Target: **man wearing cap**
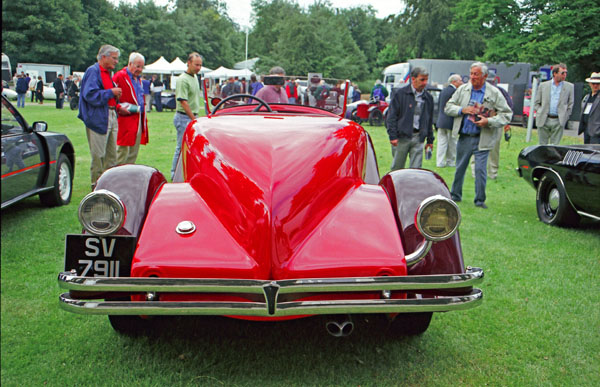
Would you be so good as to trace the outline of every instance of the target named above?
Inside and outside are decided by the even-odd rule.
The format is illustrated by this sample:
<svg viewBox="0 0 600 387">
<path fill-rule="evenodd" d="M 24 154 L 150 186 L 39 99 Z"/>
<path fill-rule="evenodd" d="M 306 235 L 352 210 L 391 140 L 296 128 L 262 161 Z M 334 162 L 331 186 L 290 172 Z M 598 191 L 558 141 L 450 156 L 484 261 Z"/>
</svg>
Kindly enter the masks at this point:
<svg viewBox="0 0 600 387">
<path fill-rule="evenodd" d="M 564 63 L 553 66 L 552 73 L 552 79 L 545 82 L 541 83 L 535 101 L 536 121 L 538 128 L 539 144 L 559 144 L 563 134 L 564 128 L 571 114 L 574 103 L 574 87 L 572 83 L 565 81 L 567 74 L 567 67 Z"/>
<path fill-rule="evenodd" d="M 591 89 L 591 93 L 587 94 L 582 101 L 582 112 L 579 127 L 578 134 L 584 133 L 584 144 L 600 144 L 600 98 L 598 96 L 600 89 L 600 72 L 593 72 L 590 77 L 586 79 Z"/>
</svg>

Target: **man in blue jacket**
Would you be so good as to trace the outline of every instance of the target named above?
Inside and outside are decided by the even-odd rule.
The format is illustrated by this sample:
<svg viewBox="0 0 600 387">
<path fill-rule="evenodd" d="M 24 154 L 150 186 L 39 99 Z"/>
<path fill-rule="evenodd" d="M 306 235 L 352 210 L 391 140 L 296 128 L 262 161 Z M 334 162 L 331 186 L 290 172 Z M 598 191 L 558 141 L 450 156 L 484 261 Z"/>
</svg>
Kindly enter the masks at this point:
<svg viewBox="0 0 600 387">
<path fill-rule="evenodd" d="M 120 50 L 110 45 L 103 45 L 100 49 L 97 56 L 98 62 L 87 69 L 81 82 L 78 118 L 85 123 L 87 137 L 91 155 L 91 177 L 92 189 L 94 189 L 96 181 L 103 172 L 116 164 L 116 141 L 118 129 L 117 112 L 125 115 L 130 114 L 118 105 L 118 99 L 123 91 L 114 85 L 110 72 L 115 68 L 119 60 Z"/>
<path fill-rule="evenodd" d="M 421 168 L 425 139 L 428 138 L 426 148 L 433 148 L 433 97 L 425 90 L 428 80 L 428 73 L 424 68 L 416 67 L 411 71 L 411 83 L 399 89 L 392 94 L 387 119 L 387 129 L 392 149 L 393 159 L 391 170 L 404 169 L 407 157 L 410 156 L 410 168 Z"/>
</svg>

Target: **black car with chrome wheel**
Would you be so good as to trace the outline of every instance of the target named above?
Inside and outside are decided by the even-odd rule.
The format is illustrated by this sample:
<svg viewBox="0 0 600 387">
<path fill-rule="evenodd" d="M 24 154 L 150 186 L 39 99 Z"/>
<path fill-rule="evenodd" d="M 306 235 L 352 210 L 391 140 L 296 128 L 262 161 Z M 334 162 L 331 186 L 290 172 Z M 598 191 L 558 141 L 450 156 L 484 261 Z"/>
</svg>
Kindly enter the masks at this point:
<svg viewBox="0 0 600 387">
<path fill-rule="evenodd" d="M 600 169 L 600 145 L 539 145 L 525 148 L 519 153 L 517 173 L 532 185 L 536 190 L 536 204 L 538 216 L 541 221 L 550 225 L 565 226 L 576 226 L 582 217 L 596 220 L 600 220 Z"/>
<path fill-rule="evenodd" d="M 47 131 L 48 123 L 41 121 L 35 122 L 30 126 L 19 112 L 6 98 L 2 95 L 2 129 L 1 133 L 2 145 L 2 161 L 1 174 L 2 192 L 1 207 L 4 208 L 30 196 L 38 195 L 42 203 L 49 206 L 65 205 L 70 202 L 72 193 L 72 184 L 74 173 L 75 157 L 73 145 L 66 135 Z"/>
</svg>

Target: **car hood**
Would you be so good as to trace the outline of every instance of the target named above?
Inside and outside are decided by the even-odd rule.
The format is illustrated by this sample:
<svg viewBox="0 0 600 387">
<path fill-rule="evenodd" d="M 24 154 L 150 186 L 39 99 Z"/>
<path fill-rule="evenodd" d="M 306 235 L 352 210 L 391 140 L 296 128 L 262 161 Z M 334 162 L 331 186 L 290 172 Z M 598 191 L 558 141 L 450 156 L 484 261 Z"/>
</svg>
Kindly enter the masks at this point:
<svg viewBox="0 0 600 387">
<path fill-rule="evenodd" d="M 377 255 L 385 261 L 374 262 L 374 267 L 403 266 L 403 253 L 389 202 L 383 188 L 363 183 L 367 141 L 366 132 L 355 123 L 334 117 L 316 116 L 249 115 L 245 114 L 198 119 L 187 129 L 183 140 L 181 157 L 184 167 L 184 183 L 167 184 L 153 206 L 147 219 L 165 227 L 166 218 L 180 216 L 200 222 L 213 237 L 208 240 L 198 240 L 195 249 L 199 245 L 208 246 L 201 255 L 217 257 L 201 267 L 222 267 L 227 261 L 231 268 L 236 267 L 235 277 L 281 278 L 309 276 L 325 262 L 340 268 L 347 267 L 366 268 L 365 261 Z M 349 236 L 357 236 L 348 251 L 339 248 Z M 371 228 L 365 230 L 366 217 L 376 218 Z M 377 273 L 349 271 L 347 275 L 373 275 Z M 171 245 L 183 245 L 184 241 L 174 238 Z M 159 214 L 160 206 L 170 207 Z M 303 259 L 293 259 L 301 254 Z M 246 270 L 254 274 L 239 272 Z"/>
</svg>

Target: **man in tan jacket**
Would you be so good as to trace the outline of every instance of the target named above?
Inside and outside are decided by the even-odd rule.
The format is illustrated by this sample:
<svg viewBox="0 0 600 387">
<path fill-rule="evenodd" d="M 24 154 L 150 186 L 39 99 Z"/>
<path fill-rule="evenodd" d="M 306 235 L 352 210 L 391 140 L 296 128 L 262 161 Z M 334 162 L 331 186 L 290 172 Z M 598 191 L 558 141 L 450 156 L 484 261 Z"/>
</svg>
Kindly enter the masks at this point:
<svg viewBox="0 0 600 387">
<path fill-rule="evenodd" d="M 535 99 L 536 123 L 538 128 L 539 144 L 543 145 L 548 144 L 559 144 L 562 138 L 565 126 L 571 114 L 574 103 L 574 87 L 572 83 L 565 81 L 567 74 L 567 68 L 565 64 L 557 64 L 552 69 L 552 80 L 541 83 Z"/>
<path fill-rule="evenodd" d="M 480 62 L 476 62 L 471 65 L 470 76 L 470 82 L 459 87 L 447 103 L 444 112 L 448 115 L 454 117 L 453 128 L 453 135 L 458 136 L 456 158 L 456 171 L 451 191 L 452 199 L 458 202 L 462 200 L 462 190 L 465 174 L 472 154 L 475 159 L 475 206 L 487 209 L 485 192 L 487 176 L 487 161 L 489 153 L 501 136 L 503 127 L 511 121 L 512 112 L 503 95 L 495 86 L 487 83 L 488 69 L 486 65 Z"/>
</svg>

